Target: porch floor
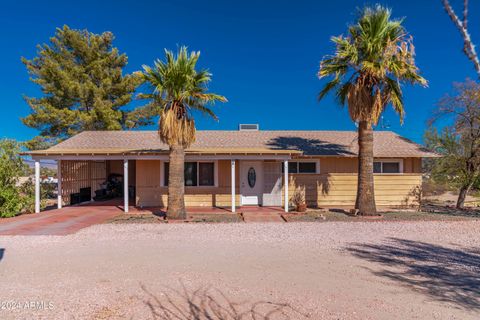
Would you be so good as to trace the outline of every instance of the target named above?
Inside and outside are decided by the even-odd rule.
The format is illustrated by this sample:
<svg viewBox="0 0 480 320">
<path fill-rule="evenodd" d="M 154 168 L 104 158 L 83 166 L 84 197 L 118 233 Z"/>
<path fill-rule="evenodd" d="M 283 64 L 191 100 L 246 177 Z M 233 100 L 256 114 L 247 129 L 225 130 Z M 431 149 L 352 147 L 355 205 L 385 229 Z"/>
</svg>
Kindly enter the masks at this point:
<svg viewBox="0 0 480 320">
<path fill-rule="evenodd" d="M 276 213 L 281 214 L 284 210 L 280 207 L 272 207 L 250 206 L 244 206 L 236 207 L 236 212 L 234 213 L 232 212 L 230 207 L 211 207 L 204 206 L 200 207 L 186 207 L 187 213 L 196 214 L 213 214 L 217 213 L 222 214 L 231 213 L 229 214 L 246 213 L 252 213 L 256 214 L 269 213 Z M 157 213 L 166 211 L 166 207 L 146 207 L 142 208 L 138 207 L 129 207 L 129 214 Z M 123 209 L 123 205 L 118 204 L 118 208 Z"/>
<path fill-rule="evenodd" d="M 222 207 L 187 207 L 187 215 L 190 217 L 199 214 L 240 214 L 246 223 L 278 222 L 285 222 L 281 214 L 285 211 L 280 207 L 245 206 L 236 207 L 236 213 L 232 212 L 230 207 L 226 208 Z M 134 207 L 129 209 L 129 214 L 139 214 L 152 213 L 157 214 L 165 212 L 166 208 L 160 207 L 152 207 L 144 208 Z M 122 206 L 119 207 L 123 210 Z"/>
</svg>

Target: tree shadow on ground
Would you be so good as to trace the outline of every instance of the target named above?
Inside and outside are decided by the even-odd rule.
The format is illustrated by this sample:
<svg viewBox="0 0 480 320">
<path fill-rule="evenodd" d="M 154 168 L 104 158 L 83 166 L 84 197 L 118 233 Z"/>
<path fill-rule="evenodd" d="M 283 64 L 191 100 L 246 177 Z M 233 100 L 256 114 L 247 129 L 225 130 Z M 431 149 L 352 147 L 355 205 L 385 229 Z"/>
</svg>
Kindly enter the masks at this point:
<svg viewBox="0 0 480 320">
<path fill-rule="evenodd" d="M 437 301 L 452 303 L 458 307 L 473 310 L 480 310 L 480 248 L 450 248 L 423 242 L 394 238 L 389 238 L 388 242 L 380 245 L 374 244 L 357 243 L 345 249 L 356 257 L 382 265 L 387 268 L 380 271 L 372 271 L 375 275 L 388 278 L 416 291 L 426 295 Z"/>
<path fill-rule="evenodd" d="M 141 288 L 145 295 L 142 299 L 143 303 L 149 308 L 153 319 L 166 320 L 195 320 L 199 319 L 220 320 L 242 320 L 293 319 L 308 319 L 308 316 L 292 308 L 289 304 L 266 301 L 261 301 L 253 303 L 247 302 L 235 302 L 224 294 L 222 291 L 208 287 L 189 290 L 182 283 L 182 289 L 178 290 L 170 288 L 166 288 L 158 294 L 152 293 L 145 285 L 141 284 Z"/>
</svg>

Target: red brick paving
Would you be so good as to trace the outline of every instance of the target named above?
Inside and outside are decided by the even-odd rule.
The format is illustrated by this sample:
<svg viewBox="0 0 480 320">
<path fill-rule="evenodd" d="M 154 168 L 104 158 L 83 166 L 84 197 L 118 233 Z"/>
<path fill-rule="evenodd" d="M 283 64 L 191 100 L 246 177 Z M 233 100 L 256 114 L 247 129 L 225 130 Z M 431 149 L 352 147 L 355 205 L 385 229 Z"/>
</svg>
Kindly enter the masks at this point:
<svg viewBox="0 0 480 320">
<path fill-rule="evenodd" d="M 257 213 L 249 212 L 246 212 L 242 213 L 244 221 L 247 223 L 254 223 L 273 222 L 285 222 L 285 221 L 279 213 L 275 212 Z"/>
<path fill-rule="evenodd" d="M 276 207 L 241 207 L 239 211 L 242 213 L 243 218 L 246 223 L 253 223 L 274 222 L 285 222 L 282 216 L 283 211 L 282 208 Z"/>
<path fill-rule="evenodd" d="M 96 224 L 101 223 L 109 219 L 123 213 L 119 207 L 112 205 L 102 205 L 88 204 L 90 205 L 73 206 L 42 212 L 38 214 L 31 214 L 18 216 L 13 218 L 3 219 L 0 224 L 0 235 L 65 235 L 74 233 L 83 228 Z"/>
<path fill-rule="evenodd" d="M 78 206 L 71 206 L 53 210 L 45 211 L 38 214 L 26 214 L 11 218 L 0 219 L 0 235 L 65 235 L 74 233 L 85 227 L 105 222 L 105 221 L 123 213 L 123 206 L 120 205 L 121 201 L 113 200 L 112 201 L 96 202 Z M 237 208 L 237 212 L 242 214 L 245 222 L 285 222 L 281 215 L 283 211 L 280 207 L 266 207 L 246 206 Z M 191 207 L 186 209 L 190 213 L 216 213 L 220 214 L 231 213 L 230 208 L 208 207 Z M 143 208 L 133 207 L 129 207 L 129 214 L 143 214 L 163 211 L 165 208 L 155 207 Z"/>
</svg>

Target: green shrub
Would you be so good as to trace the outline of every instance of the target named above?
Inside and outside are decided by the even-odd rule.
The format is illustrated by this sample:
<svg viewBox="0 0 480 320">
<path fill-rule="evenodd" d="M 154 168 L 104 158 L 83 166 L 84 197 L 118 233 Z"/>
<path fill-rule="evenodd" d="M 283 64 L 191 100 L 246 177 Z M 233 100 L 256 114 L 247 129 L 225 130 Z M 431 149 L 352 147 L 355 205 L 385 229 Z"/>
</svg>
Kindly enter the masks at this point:
<svg viewBox="0 0 480 320">
<path fill-rule="evenodd" d="M 19 185 L 19 177 L 29 175 L 29 171 L 27 166 L 20 155 L 20 144 L 14 140 L 8 139 L 0 139 L 0 217 L 11 217 L 26 211 L 29 212 L 33 212 L 34 204 L 34 186 L 33 182 L 30 178 L 26 183 Z"/>
<path fill-rule="evenodd" d="M 6 187 L 0 188 L 0 217 L 11 217 L 16 215 L 22 211 L 23 207 L 23 203 L 22 198 L 20 194 L 16 188 Z"/>
</svg>

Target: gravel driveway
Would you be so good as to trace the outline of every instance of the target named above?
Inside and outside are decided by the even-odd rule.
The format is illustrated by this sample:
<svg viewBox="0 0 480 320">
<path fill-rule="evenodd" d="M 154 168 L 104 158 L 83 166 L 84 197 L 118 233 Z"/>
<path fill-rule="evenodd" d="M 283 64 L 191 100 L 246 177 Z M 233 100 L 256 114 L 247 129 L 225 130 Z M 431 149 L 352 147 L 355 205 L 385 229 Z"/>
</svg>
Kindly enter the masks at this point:
<svg viewBox="0 0 480 320">
<path fill-rule="evenodd" d="M 480 319 L 480 221 L 463 221 L 458 222 L 408 222 L 249 224 L 149 224 L 96 225 L 69 236 L 0 237 L 0 319 L 24 318 L 33 319 L 208 319 L 279 319 Z"/>
</svg>

